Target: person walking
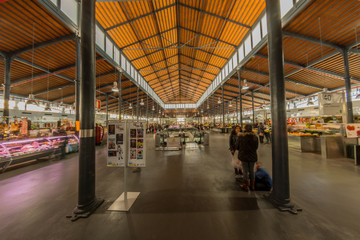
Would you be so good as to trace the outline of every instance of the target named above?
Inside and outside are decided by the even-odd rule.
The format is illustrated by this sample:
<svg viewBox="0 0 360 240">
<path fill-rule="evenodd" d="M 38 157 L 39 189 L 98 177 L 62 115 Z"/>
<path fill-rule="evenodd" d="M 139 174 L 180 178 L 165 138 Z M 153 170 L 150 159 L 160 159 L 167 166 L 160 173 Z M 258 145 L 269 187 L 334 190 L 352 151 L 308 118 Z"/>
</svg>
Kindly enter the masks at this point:
<svg viewBox="0 0 360 240">
<path fill-rule="evenodd" d="M 271 142 L 271 138 L 270 136 L 271 130 L 268 125 L 265 125 L 264 128 L 264 134 L 266 139 L 266 143 L 269 144 Z"/>
<path fill-rule="evenodd" d="M 235 177 L 236 179 L 241 178 L 241 175 L 243 175 L 241 168 L 241 163 L 238 158 L 236 153 L 236 145 L 238 137 L 241 132 L 241 130 L 240 126 L 235 126 L 231 132 L 229 139 L 229 149 L 232 155 L 232 164 L 234 168 L 235 173 Z"/>
<path fill-rule="evenodd" d="M 264 123 L 260 123 L 258 127 L 258 134 L 260 141 L 260 143 L 264 143 L 264 140 L 265 128 L 263 124 Z"/>
<path fill-rule="evenodd" d="M 258 140 L 257 136 L 253 133 L 251 124 L 247 124 L 245 127 L 244 132 L 239 135 L 236 145 L 236 149 L 238 150 L 238 158 L 242 163 L 243 172 L 244 176 L 244 182 L 241 186 L 242 190 L 249 191 L 249 179 L 250 181 L 250 186 L 251 190 L 255 190 L 255 181 L 254 166 L 258 159 L 257 154 L 258 144 Z"/>
</svg>

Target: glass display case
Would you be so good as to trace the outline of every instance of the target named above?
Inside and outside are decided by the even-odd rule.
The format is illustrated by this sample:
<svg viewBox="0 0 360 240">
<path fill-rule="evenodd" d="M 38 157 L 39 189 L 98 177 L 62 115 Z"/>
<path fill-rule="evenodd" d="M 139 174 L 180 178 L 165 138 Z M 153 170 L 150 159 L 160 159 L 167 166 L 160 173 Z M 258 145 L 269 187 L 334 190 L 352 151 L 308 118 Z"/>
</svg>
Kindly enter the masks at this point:
<svg viewBox="0 0 360 240">
<path fill-rule="evenodd" d="M 11 141 L 4 142 L 0 143 L 0 171 L 4 171 L 10 166 L 18 165 L 27 162 L 35 160 L 42 158 L 48 157 L 49 159 L 61 154 L 66 148 L 72 150 L 66 152 L 74 152 L 78 150 L 78 146 L 79 142 L 78 138 L 74 135 L 66 135 L 62 136 L 58 136 L 39 138 L 34 138 Z"/>
</svg>

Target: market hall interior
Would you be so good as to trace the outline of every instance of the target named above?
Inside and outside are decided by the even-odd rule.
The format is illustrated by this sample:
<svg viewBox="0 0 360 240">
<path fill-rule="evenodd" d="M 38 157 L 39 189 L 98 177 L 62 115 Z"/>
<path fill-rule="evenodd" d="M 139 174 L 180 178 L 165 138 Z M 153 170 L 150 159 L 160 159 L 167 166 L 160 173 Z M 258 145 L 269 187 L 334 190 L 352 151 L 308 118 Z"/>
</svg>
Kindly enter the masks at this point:
<svg viewBox="0 0 360 240">
<path fill-rule="evenodd" d="M 358 170 L 360 163 L 360 102 L 359 45 L 360 3 L 356 0 L 45 0 L 2 0 L 0 4 L 0 132 L 0 229 L 6 239 L 99 239 L 103 238 L 148 239 L 236 239 L 243 235 L 245 239 L 261 238 L 282 239 L 356 239 L 359 234 L 356 225 L 358 217 Z M 248 161 L 257 159 L 263 167 L 253 169 Z M 248 171 L 259 173 L 259 168 L 266 177 L 247 175 Z M 259 191 L 259 183 L 265 182 L 267 191 Z M 244 149 L 253 152 L 245 157 Z M 252 144 L 243 144 L 251 138 Z"/>
</svg>

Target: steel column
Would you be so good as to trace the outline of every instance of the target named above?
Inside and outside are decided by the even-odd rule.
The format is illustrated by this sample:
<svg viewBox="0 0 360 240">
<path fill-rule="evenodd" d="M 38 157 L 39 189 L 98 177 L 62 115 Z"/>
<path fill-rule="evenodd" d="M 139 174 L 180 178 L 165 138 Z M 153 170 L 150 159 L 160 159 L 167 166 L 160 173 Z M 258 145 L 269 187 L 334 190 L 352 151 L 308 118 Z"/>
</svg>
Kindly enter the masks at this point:
<svg viewBox="0 0 360 240">
<path fill-rule="evenodd" d="M 76 71 L 75 90 L 75 121 L 78 122 L 80 121 L 80 73 L 81 53 L 80 44 L 81 40 L 80 37 L 76 37 L 76 64 L 75 62 L 76 67 Z M 80 134 L 78 133 L 80 132 L 76 131 L 77 136 Z"/>
<path fill-rule="evenodd" d="M 148 106 L 149 108 L 148 103 L 149 103 L 148 99 L 148 95 L 147 94 L 147 98 L 146 109 L 146 116 L 147 128 L 148 126 Z"/>
<path fill-rule="evenodd" d="M 109 107 L 108 102 L 109 98 L 109 94 L 107 92 L 106 97 L 106 127 L 108 124 L 108 117 Z"/>
<path fill-rule="evenodd" d="M 236 97 L 236 106 L 235 110 L 236 116 L 236 123 L 239 124 L 238 108 L 238 100 Z"/>
<path fill-rule="evenodd" d="M 283 49 L 282 27 L 281 23 L 280 4 L 280 0 L 266 0 L 266 11 L 267 15 L 269 59 L 270 79 L 272 129 L 272 163 L 273 189 L 268 197 L 270 201 L 281 209 L 289 210 L 294 208 L 290 203 L 289 169 L 288 162 L 288 143 L 287 132 L 286 109 L 285 82 L 284 76 Z"/>
<path fill-rule="evenodd" d="M 80 51 L 81 49 L 80 64 L 80 128 L 79 167 L 78 200 L 78 204 L 74 211 L 75 216 L 72 218 L 75 220 L 80 217 L 88 217 L 98 206 L 102 204 L 103 200 L 95 198 L 95 136 L 94 132 L 95 122 L 95 93 L 96 89 L 95 66 L 95 0 L 82 0 L 81 5 L 80 32 L 81 36 Z"/>
<path fill-rule="evenodd" d="M 351 93 L 351 80 L 349 64 L 348 52 L 345 48 L 342 53 L 344 62 L 345 78 L 345 87 L 346 99 L 347 117 L 347 121 L 348 123 L 352 123 L 354 122 L 353 111 L 353 107 Z"/>
<path fill-rule="evenodd" d="M 223 123 L 223 127 L 225 127 L 225 109 L 224 94 L 224 87 L 222 84 L 222 113 Z"/>
<path fill-rule="evenodd" d="M 11 82 L 10 84 L 11 68 L 12 59 L 10 56 L 6 56 L 5 59 L 5 64 L 4 83 L 3 98 L 4 102 L 3 115 L 7 124 L 9 124 L 9 117 L 10 113 L 9 109 L 10 91 Z"/>
<path fill-rule="evenodd" d="M 119 75 L 118 83 L 119 93 L 118 105 L 119 109 L 118 111 L 119 113 L 119 120 L 121 120 L 122 108 L 122 92 L 121 81 L 122 77 L 122 73 L 120 70 Z M 125 115 L 125 110 L 124 113 Z"/>
<path fill-rule="evenodd" d="M 255 124 L 255 114 L 254 99 L 254 91 L 251 91 L 252 103 L 252 110 L 253 124 Z"/>
<path fill-rule="evenodd" d="M 239 111 L 240 125 L 242 128 L 243 122 L 242 103 L 242 93 L 241 78 L 241 71 L 239 68 L 238 72 L 238 76 L 239 88 L 239 106 L 240 104 L 239 108 L 240 107 Z"/>
<path fill-rule="evenodd" d="M 136 118 L 138 122 L 139 120 L 139 87 L 137 87 L 137 95 L 136 110 Z"/>
</svg>

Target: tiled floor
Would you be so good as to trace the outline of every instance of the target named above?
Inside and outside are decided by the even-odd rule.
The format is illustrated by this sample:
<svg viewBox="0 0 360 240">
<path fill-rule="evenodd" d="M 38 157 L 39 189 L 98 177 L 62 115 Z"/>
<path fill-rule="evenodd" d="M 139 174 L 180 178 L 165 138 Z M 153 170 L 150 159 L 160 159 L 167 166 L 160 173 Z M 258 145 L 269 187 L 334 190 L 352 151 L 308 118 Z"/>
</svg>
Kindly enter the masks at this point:
<svg viewBox="0 0 360 240">
<path fill-rule="evenodd" d="M 128 173 L 128 191 L 142 192 L 129 213 L 110 212 L 106 210 L 121 193 L 123 188 L 123 168 L 107 168 L 104 149 L 98 148 L 97 155 L 96 188 L 97 196 L 105 199 L 105 203 L 89 218 L 71 222 L 64 217 L 71 213 L 77 202 L 77 155 L 69 155 L 66 160 L 44 162 L 0 174 L 0 239 L 122 239 L 164 239 L 168 240 L 183 239 L 217 239 L 254 239 L 258 240 L 283 239 L 327 239 L 359 239 L 360 233 L 359 223 L 360 215 L 360 168 L 354 166 L 352 160 L 346 159 L 322 160 L 318 154 L 303 154 L 290 149 L 290 171 L 292 200 L 304 209 L 298 216 L 280 212 L 264 199 L 261 192 L 251 193 L 241 192 L 239 186 L 234 180 L 229 152 L 227 135 L 211 134 L 210 147 L 172 151 L 155 151 L 153 145 L 153 137 L 148 137 L 147 167 L 140 173 Z M 259 159 L 271 173 L 271 145 L 261 145 L 259 151 Z"/>
</svg>

